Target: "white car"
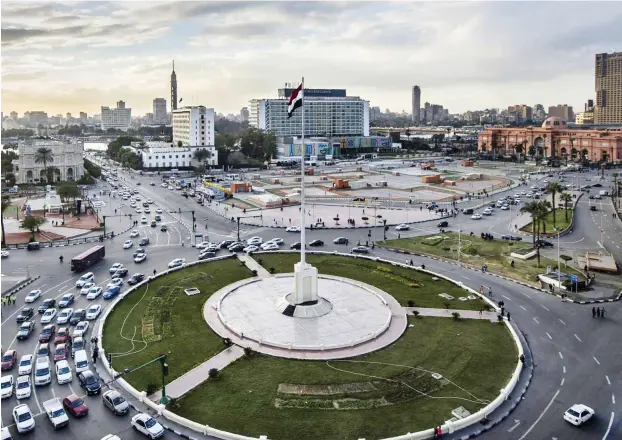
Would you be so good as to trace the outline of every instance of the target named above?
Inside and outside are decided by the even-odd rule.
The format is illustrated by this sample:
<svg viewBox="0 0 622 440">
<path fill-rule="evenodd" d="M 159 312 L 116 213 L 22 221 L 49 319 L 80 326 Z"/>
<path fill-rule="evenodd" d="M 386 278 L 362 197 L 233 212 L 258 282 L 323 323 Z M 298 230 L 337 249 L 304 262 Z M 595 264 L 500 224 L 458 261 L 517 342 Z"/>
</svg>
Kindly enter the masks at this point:
<svg viewBox="0 0 622 440">
<path fill-rule="evenodd" d="M 268 242 L 270 243 L 264 243 L 261 247 L 261 249 L 265 251 L 278 250 L 280 249 L 279 245 L 273 242 Z M 257 247 L 255 246 L 248 246 L 251 247 Z"/>
<path fill-rule="evenodd" d="M 508 210 L 510 209 L 509 206 L 510 205 L 504 205 L 499 209 L 504 210 Z"/>
<path fill-rule="evenodd" d="M 124 266 L 120 263 L 115 263 L 110 267 L 109 272 L 111 274 L 113 274 L 119 269 Z"/>
<path fill-rule="evenodd" d="M 23 375 L 17 377 L 15 388 L 15 395 L 18 400 L 25 399 L 30 397 L 32 392 L 31 375 Z"/>
<path fill-rule="evenodd" d="M 262 244 L 263 243 L 263 239 L 260 237 L 251 237 L 251 238 L 247 240 L 247 245 L 255 245 L 257 246 Z"/>
<path fill-rule="evenodd" d="M 32 303 L 38 299 L 41 296 L 42 292 L 40 289 L 36 289 L 29 292 L 25 298 L 25 303 Z"/>
<path fill-rule="evenodd" d="M 55 319 L 58 312 L 56 308 L 50 308 L 45 311 L 42 316 L 40 320 L 41 324 L 48 324 L 52 322 Z"/>
<path fill-rule="evenodd" d="M 107 285 L 106 288 L 108 289 L 112 287 L 115 287 L 120 286 L 123 284 L 123 280 L 120 278 L 114 278 L 116 279 L 112 279 Z"/>
<path fill-rule="evenodd" d="M 144 213 L 151 213 L 151 211 L 149 207 L 145 207 L 144 209 Z"/>
<path fill-rule="evenodd" d="M 87 273 L 82 275 L 76 282 L 76 287 L 83 287 L 86 283 L 95 281 L 94 280 L 94 275 L 91 271 Z"/>
<path fill-rule="evenodd" d="M 137 255 L 134 258 L 134 262 L 136 263 L 140 263 L 146 260 L 147 256 L 147 254 L 146 253 L 142 253 Z"/>
<path fill-rule="evenodd" d="M 249 253 L 258 251 L 260 249 L 258 246 L 254 245 L 249 245 L 243 249 L 244 252 Z"/>
<path fill-rule="evenodd" d="M 148 198 L 147 201 L 147 203 L 152 204 L 154 204 L 154 201 L 152 199 Z"/>
<path fill-rule="evenodd" d="M 60 385 L 72 382 L 72 371 L 70 366 L 67 360 L 59 360 L 56 364 L 56 375 L 58 384 Z"/>
<path fill-rule="evenodd" d="M 87 320 L 96 320 L 101 312 L 101 305 L 97 304 L 93 304 L 95 305 L 92 305 L 87 309 L 86 316 L 85 316 Z"/>
<path fill-rule="evenodd" d="M 280 238 L 277 237 L 270 240 L 269 239 L 269 243 L 274 243 L 280 246 L 284 244 L 284 240 L 281 238 Z"/>
<path fill-rule="evenodd" d="M 39 386 L 46 385 L 51 383 L 51 374 L 49 360 L 44 358 L 39 358 L 35 366 L 35 386 Z"/>
<path fill-rule="evenodd" d="M 18 366 L 18 374 L 21 375 L 30 375 L 32 371 L 33 359 L 33 355 L 31 354 L 26 354 L 21 357 Z"/>
<path fill-rule="evenodd" d="M 143 212 L 142 208 L 138 207 L 137 209 L 136 207 L 136 212 L 137 214 L 141 214 Z"/>
<path fill-rule="evenodd" d="M 300 227 L 296 226 L 291 226 L 286 228 L 286 232 L 301 232 L 301 231 Z"/>
<path fill-rule="evenodd" d="M 476 220 L 478 220 L 482 218 L 482 215 L 480 214 L 473 214 L 471 217 L 471 219 Z"/>
<path fill-rule="evenodd" d="M 132 230 L 130 234 L 130 237 L 137 237 L 139 236 L 139 232 L 136 230 Z"/>
<path fill-rule="evenodd" d="M 125 249 L 128 249 L 132 247 L 134 244 L 132 240 L 126 240 L 123 245 L 124 250 Z"/>
<path fill-rule="evenodd" d="M 146 216 L 142 216 L 141 219 L 141 223 L 143 224 L 147 224 L 148 222 L 148 220 Z"/>
<path fill-rule="evenodd" d="M 155 209 L 156 214 L 162 214 L 162 212 L 163 212 L 161 208 L 156 208 L 156 211 Z"/>
<path fill-rule="evenodd" d="M 57 324 L 62 325 L 62 324 L 66 324 L 69 320 L 74 311 L 73 308 L 65 308 L 60 311 L 60 312 L 57 317 Z"/>
<path fill-rule="evenodd" d="M 134 429 L 148 437 L 154 439 L 160 437 L 164 434 L 164 429 L 157 421 L 147 414 L 140 413 L 132 417 L 131 424 Z"/>
<path fill-rule="evenodd" d="M 396 227 L 396 230 L 401 231 L 409 230 L 409 225 L 405 224 L 401 224 Z"/>
<path fill-rule="evenodd" d="M 86 284 L 85 284 L 80 291 L 81 296 L 82 295 L 86 295 L 95 285 L 95 283 L 91 282 Z"/>
<path fill-rule="evenodd" d="M 181 266 L 185 264 L 186 262 L 187 261 L 183 258 L 178 258 L 173 260 L 168 264 L 168 268 L 173 268 Z"/>
<path fill-rule="evenodd" d="M 568 422 L 576 426 L 579 426 L 586 422 L 593 417 L 595 413 L 593 409 L 585 405 L 581 404 L 575 404 L 565 412 L 563 418 Z"/>
<path fill-rule="evenodd" d="M 82 334 L 83 335 L 88 332 L 88 330 L 90 326 L 89 322 L 85 321 L 80 321 L 76 326 L 74 330 L 74 334 L 77 332 Z"/>
<path fill-rule="evenodd" d="M 166 183 L 162 183 L 160 186 L 163 188 L 167 188 L 168 186 L 168 184 Z"/>
<path fill-rule="evenodd" d="M 13 409 L 12 413 L 14 422 L 16 426 L 18 433 L 23 433 L 31 431 L 35 429 L 35 420 L 31 411 L 27 404 L 20 404 Z"/>
<path fill-rule="evenodd" d="M 13 395 L 14 387 L 14 380 L 12 375 L 8 375 L 6 376 L 2 376 L 0 380 L 0 388 L 1 398 L 3 399 L 11 397 Z"/>
<path fill-rule="evenodd" d="M 214 246 L 214 244 L 210 242 L 206 241 L 200 243 L 195 246 L 198 249 L 205 249 L 203 248 Z"/>
<path fill-rule="evenodd" d="M 491 215 L 493 213 L 492 209 L 491 209 L 488 208 L 483 211 L 483 215 Z"/>
<path fill-rule="evenodd" d="M 89 292 L 86 297 L 89 300 L 93 300 L 98 298 L 102 293 L 102 288 L 98 286 L 94 287 L 89 291 Z"/>
<path fill-rule="evenodd" d="M 0 256 L 1 254 L 1 258 L 8 258 L 10 255 L 9 251 L 1 251 Z"/>
</svg>

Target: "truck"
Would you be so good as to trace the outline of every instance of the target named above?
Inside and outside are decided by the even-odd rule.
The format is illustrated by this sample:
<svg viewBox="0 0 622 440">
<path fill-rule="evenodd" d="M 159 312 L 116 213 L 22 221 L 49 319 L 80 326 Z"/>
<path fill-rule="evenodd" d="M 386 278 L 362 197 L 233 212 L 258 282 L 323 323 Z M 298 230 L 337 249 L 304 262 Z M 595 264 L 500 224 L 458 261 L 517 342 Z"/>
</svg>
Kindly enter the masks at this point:
<svg viewBox="0 0 622 440">
<path fill-rule="evenodd" d="M 105 245 L 97 245 L 73 258 L 72 258 L 70 267 L 72 271 L 76 272 L 80 272 L 85 270 L 98 262 L 105 257 Z"/>
<path fill-rule="evenodd" d="M 69 423 L 69 418 L 62 405 L 58 398 L 54 398 L 43 402 L 43 407 L 50 421 L 56 430 L 57 429 L 67 426 Z"/>
</svg>

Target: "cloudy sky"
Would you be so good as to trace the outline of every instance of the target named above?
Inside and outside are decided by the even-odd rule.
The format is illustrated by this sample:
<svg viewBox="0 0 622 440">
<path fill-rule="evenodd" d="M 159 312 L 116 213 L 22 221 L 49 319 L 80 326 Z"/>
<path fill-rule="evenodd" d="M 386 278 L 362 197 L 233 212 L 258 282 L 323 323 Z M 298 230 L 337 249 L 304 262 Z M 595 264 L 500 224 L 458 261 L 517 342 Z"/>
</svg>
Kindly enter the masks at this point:
<svg viewBox="0 0 622 440">
<path fill-rule="evenodd" d="M 594 53 L 622 51 L 622 2 L 387 2 L 239 2 L 143 1 L 105 2 L 2 2 L 2 112 L 40 110 L 53 114 L 84 111 L 97 114 L 101 105 L 114 106 L 117 100 L 124 100 L 136 116 L 151 111 L 153 97 L 164 97 L 170 106 L 169 78 L 174 58 L 178 80 L 178 94 L 187 104 L 203 104 L 224 113 L 237 113 L 251 98 L 272 97 L 285 82 L 296 82 L 303 74 L 308 88 L 347 88 L 349 94 L 359 96 L 384 109 L 410 111 L 411 87 L 416 84 L 422 88 L 422 102 L 440 103 L 454 112 L 524 103 L 550 105 L 567 103 L 577 108 L 594 95 Z"/>
</svg>

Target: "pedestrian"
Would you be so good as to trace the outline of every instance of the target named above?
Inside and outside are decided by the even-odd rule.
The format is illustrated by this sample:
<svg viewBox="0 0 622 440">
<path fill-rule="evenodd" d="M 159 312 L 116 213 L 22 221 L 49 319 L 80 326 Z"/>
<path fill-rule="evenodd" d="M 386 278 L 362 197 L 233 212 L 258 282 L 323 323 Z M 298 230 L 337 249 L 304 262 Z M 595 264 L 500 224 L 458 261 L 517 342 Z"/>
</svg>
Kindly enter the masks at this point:
<svg viewBox="0 0 622 440">
<path fill-rule="evenodd" d="M 483 309 L 480 309 L 479 312 L 479 316 L 482 316 L 483 312 Z"/>
<path fill-rule="evenodd" d="M 489 285 L 488 290 L 488 296 L 491 297 L 492 297 L 492 289 Z"/>
<path fill-rule="evenodd" d="M 17 304 L 16 303 L 16 297 L 15 295 L 11 295 L 11 300 L 13 305 Z M 603 309 L 603 318 L 604 316 L 604 307 Z"/>
<path fill-rule="evenodd" d="M 519 358 L 519 359 L 523 365 L 525 362 L 525 358 L 524 354 L 521 354 Z"/>
<path fill-rule="evenodd" d="M 409 263 L 411 267 L 412 266 L 413 266 L 414 263 L 412 259 L 411 258 Z"/>
<path fill-rule="evenodd" d="M 596 308 L 594 307 L 592 309 L 592 313 L 594 319 L 596 316 Z"/>
<path fill-rule="evenodd" d="M 605 310 L 603 306 L 601 309 L 601 317 L 604 318 L 605 316 Z"/>
<path fill-rule="evenodd" d="M 549 284 L 549 290 L 552 294 L 553 292 L 553 285 L 551 284 Z"/>
<path fill-rule="evenodd" d="M 601 316 L 601 312 L 599 308 L 597 308 L 596 311 L 597 318 L 600 318 Z"/>
<path fill-rule="evenodd" d="M 507 313 L 507 320 L 510 321 L 510 317 L 511 315 L 509 311 Z"/>
<path fill-rule="evenodd" d="M 484 288 L 481 284 L 480 289 L 480 294 L 483 295 Z"/>
<path fill-rule="evenodd" d="M 4 307 L 6 303 L 6 297 L 2 297 L 1 303 L 2 301 L 2 306 Z"/>
<path fill-rule="evenodd" d="M 157 272 L 155 268 L 153 271 L 153 275 L 155 278 L 155 276 Z"/>
</svg>

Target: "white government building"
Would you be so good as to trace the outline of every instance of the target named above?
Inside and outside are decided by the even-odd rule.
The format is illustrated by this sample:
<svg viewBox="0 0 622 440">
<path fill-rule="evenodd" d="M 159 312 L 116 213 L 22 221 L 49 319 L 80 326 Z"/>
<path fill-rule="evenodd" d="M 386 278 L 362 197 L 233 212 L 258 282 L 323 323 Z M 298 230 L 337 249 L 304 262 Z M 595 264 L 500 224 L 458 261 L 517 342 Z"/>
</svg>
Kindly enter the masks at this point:
<svg viewBox="0 0 622 440">
<path fill-rule="evenodd" d="M 110 128 L 126 131 L 131 127 L 131 108 L 125 108 L 125 101 L 117 101 L 117 108 L 112 108 L 101 106 L 101 129 L 105 131 Z"/>
<path fill-rule="evenodd" d="M 214 109 L 203 106 L 186 106 L 172 111 L 173 145 L 168 145 L 169 152 L 163 153 L 167 162 L 174 163 L 173 159 L 187 159 L 187 152 L 190 151 L 190 159 L 192 159 L 194 152 L 198 149 L 207 149 L 212 156 L 204 161 L 205 164 L 214 166 L 218 164 L 218 154 L 215 148 L 215 114 Z M 143 166 L 149 166 L 146 164 L 162 162 L 162 154 L 157 153 L 161 147 L 154 146 L 152 153 L 147 155 L 143 154 Z M 178 166 L 191 166 L 190 164 Z M 191 165 L 197 165 L 193 161 Z M 151 167 L 158 167 L 158 165 L 154 165 Z M 174 165 L 165 165 L 174 167 Z"/>
<path fill-rule="evenodd" d="M 358 97 L 348 97 L 345 89 L 304 89 L 305 137 L 332 137 L 355 136 L 369 136 L 369 102 Z M 302 129 L 301 111 L 296 111 L 290 119 L 287 115 L 287 109 L 288 99 L 295 87 L 288 87 L 278 90 L 278 99 L 252 99 L 249 106 L 250 114 L 249 121 L 250 125 L 259 129 L 273 131 L 277 137 L 300 136 Z"/>
<path fill-rule="evenodd" d="M 18 147 L 18 158 L 12 162 L 17 183 L 36 183 L 48 180 L 43 163 L 35 163 L 36 151 L 40 148 L 48 148 L 52 151 L 53 161 L 46 164 L 50 168 L 54 168 L 54 181 L 76 181 L 83 177 L 84 173 L 84 166 L 83 162 L 84 152 L 84 145 L 81 141 L 72 143 L 66 142 L 47 140 L 34 140 L 30 141 L 19 142 Z"/>
<path fill-rule="evenodd" d="M 212 157 L 204 161 L 205 164 L 212 165 L 217 165 L 218 161 L 217 152 L 214 147 L 178 147 L 177 145 L 164 142 L 146 142 L 145 147 L 139 148 L 139 143 L 132 143 L 131 148 L 142 157 L 143 168 L 148 169 L 160 169 L 165 168 L 169 169 L 178 168 L 188 168 L 199 164 L 194 158 L 195 151 L 202 149 L 207 149 L 212 153 Z"/>
</svg>

